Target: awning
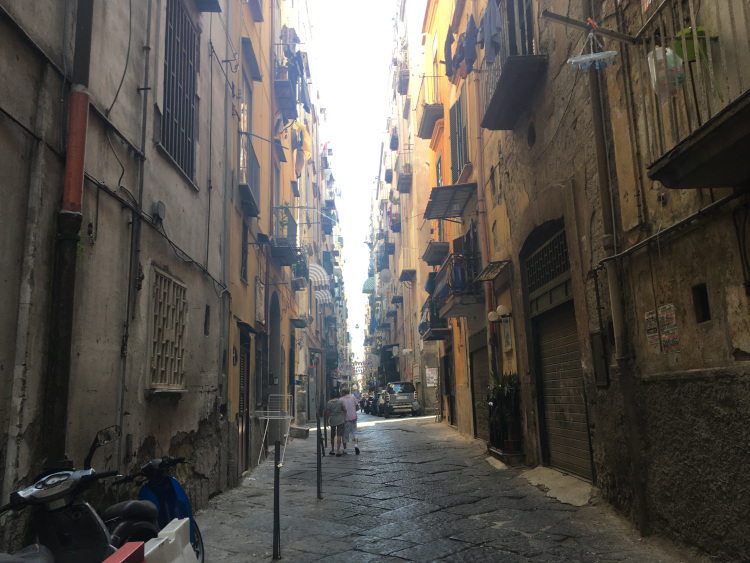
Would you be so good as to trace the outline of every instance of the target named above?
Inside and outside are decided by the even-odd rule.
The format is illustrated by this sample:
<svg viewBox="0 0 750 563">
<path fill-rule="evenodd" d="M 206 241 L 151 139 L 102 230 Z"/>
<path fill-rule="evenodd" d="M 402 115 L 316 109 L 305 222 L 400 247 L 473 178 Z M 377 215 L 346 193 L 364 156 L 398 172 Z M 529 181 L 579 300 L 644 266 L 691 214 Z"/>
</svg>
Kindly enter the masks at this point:
<svg viewBox="0 0 750 563">
<path fill-rule="evenodd" d="M 445 186 L 433 187 L 424 214 L 424 219 L 441 219 L 461 216 L 468 202 L 477 190 L 477 183 L 468 183 Z"/>
<path fill-rule="evenodd" d="M 316 290 L 315 295 L 316 300 L 322 303 L 332 303 L 333 299 L 331 294 L 329 290 L 324 289 Z"/>
<path fill-rule="evenodd" d="M 511 263 L 509 260 L 501 260 L 503 261 L 490 262 L 480 273 L 475 279 L 477 281 L 492 281 L 501 273 L 503 269 Z"/>
<path fill-rule="evenodd" d="M 320 265 L 311 262 L 309 265 L 309 278 L 314 288 L 327 287 L 329 283 L 329 277 L 324 268 Z"/>
<path fill-rule="evenodd" d="M 362 292 L 366 294 L 370 294 L 374 293 L 375 289 L 375 279 L 374 277 L 370 277 L 364 282 Z"/>
</svg>

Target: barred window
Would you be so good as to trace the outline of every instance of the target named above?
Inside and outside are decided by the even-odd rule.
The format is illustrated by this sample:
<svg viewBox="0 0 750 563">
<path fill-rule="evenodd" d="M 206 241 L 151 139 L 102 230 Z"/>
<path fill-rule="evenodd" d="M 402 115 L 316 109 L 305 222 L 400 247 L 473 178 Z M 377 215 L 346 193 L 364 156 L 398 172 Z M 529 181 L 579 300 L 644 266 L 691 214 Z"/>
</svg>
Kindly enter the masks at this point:
<svg viewBox="0 0 750 563">
<path fill-rule="evenodd" d="M 154 269 L 154 281 L 152 294 L 153 322 L 153 333 L 151 363 L 151 387 L 165 389 L 184 389 L 184 354 L 186 334 L 187 307 L 186 300 L 186 286 L 165 273 Z"/>
<path fill-rule="evenodd" d="M 164 97 L 161 133 L 161 143 L 177 164 L 190 178 L 194 178 L 195 170 L 194 127 L 195 129 L 198 36 L 192 21 L 181 0 L 168 0 L 167 5 L 164 78 Z"/>
<path fill-rule="evenodd" d="M 564 229 L 554 236 L 528 258 L 526 262 L 529 291 L 531 293 L 543 287 L 568 271 L 570 267 L 569 262 L 567 242 Z"/>
</svg>

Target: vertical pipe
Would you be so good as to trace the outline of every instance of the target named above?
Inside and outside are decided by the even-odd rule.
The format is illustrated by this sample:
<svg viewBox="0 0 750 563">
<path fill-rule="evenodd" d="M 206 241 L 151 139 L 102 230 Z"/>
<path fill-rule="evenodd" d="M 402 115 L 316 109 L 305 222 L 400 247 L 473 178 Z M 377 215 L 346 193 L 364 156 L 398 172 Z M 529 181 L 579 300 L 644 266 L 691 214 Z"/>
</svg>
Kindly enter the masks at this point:
<svg viewBox="0 0 750 563">
<path fill-rule="evenodd" d="M 628 447 L 631 460 L 631 471 L 639 531 L 645 535 L 648 530 L 648 519 L 646 489 L 646 479 L 641 452 L 641 441 L 640 426 L 638 422 L 634 375 L 630 365 L 631 358 L 627 348 L 626 331 L 622 306 L 622 297 L 619 274 L 615 260 L 607 261 L 607 278 L 615 337 L 616 359 L 619 370 L 628 440 Z M 589 75 L 589 82 L 596 153 L 600 201 L 602 216 L 605 253 L 611 257 L 616 251 L 613 212 L 614 208 L 610 183 L 610 175 L 605 134 L 603 105 L 598 73 L 594 72 Z M 583 19 L 593 17 L 590 2 L 586 0 L 583 3 Z"/>
<path fill-rule="evenodd" d="M 280 466 L 280 441 L 276 440 L 274 444 L 275 448 L 274 461 L 274 502 L 273 537 L 273 560 L 281 559 L 280 548 Z"/>
<path fill-rule="evenodd" d="M 478 227 L 481 251 L 481 262 L 482 268 L 486 267 L 490 260 L 487 224 L 487 208 L 484 193 L 485 182 L 484 171 L 483 142 L 480 111 L 481 105 L 481 99 L 480 92 L 481 88 L 479 72 L 474 72 L 474 122 L 476 133 L 477 189 Z M 496 342 L 494 325 L 487 321 L 487 349 L 489 370 L 494 371 L 495 367 L 495 342 Z M 494 304 L 493 283 L 484 282 L 486 307 L 488 313 L 494 310 Z M 476 0 L 472 0 L 472 12 L 475 20 L 478 20 L 478 8 Z"/>
<path fill-rule="evenodd" d="M 68 396 L 70 381 L 70 364 L 72 339 L 78 236 L 82 221 L 82 202 L 89 101 L 88 88 L 94 0 L 80 0 L 77 8 L 76 37 L 72 78 L 73 88 L 70 103 L 63 195 L 58 221 L 54 273 L 52 278 L 48 374 L 44 384 L 45 400 L 42 418 L 42 447 L 47 456 L 45 466 L 65 466 L 70 464 L 65 452 L 68 420 Z"/>
</svg>

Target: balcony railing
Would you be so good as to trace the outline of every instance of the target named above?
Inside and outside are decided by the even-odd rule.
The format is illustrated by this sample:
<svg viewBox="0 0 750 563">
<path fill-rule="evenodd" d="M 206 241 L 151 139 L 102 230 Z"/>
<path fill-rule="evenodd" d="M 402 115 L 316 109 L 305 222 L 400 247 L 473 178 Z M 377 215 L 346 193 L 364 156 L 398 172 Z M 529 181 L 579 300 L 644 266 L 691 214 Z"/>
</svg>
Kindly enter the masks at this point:
<svg viewBox="0 0 750 563">
<path fill-rule="evenodd" d="M 547 57 L 538 53 L 538 46 L 535 39 L 534 12 L 533 0 L 500 0 L 498 6 L 501 16 L 507 25 L 503 25 L 500 35 L 500 47 L 496 57 L 492 64 L 483 63 L 480 75 L 480 81 L 482 96 L 482 127 L 492 130 L 512 130 L 520 116 L 530 107 L 539 84 L 547 68 Z"/>
<path fill-rule="evenodd" d="M 409 193 L 411 190 L 413 174 L 412 165 L 412 151 L 410 145 L 398 153 L 396 160 L 395 167 L 397 178 L 397 191 L 401 193 Z"/>
<path fill-rule="evenodd" d="M 476 277 L 481 269 L 481 257 L 477 254 L 464 254 L 452 253 L 443 263 L 435 279 L 434 289 L 431 294 L 440 316 L 451 318 L 464 317 L 476 311 L 476 306 L 483 302 L 481 282 L 476 281 Z"/>
<path fill-rule="evenodd" d="M 298 253 L 297 240 L 297 224 L 289 208 L 283 206 L 275 208 L 272 229 L 273 235 L 270 240 L 271 254 L 280 266 L 291 266 L 296 262 Z"/>
<path fill-rule="evenodd" d="M 645 26 L 628 30 L 637 37 L 638 44 L 627 47 L 633 64 L 632 78 L 635 114 L 633 118 L 646 152 L 650 177 L 671 188 L 704 188 L 747 185 L 750 180 L 750 164 L 747 157 L 750 152 L 750 45 L 747 30 L 750 25 L 750 7 L 744 2 L 714 0 L 692 3 L 679 0 L 667 0 L 644 13 Z"/>
<path fill-rule="evenodd" d="M 394 206 L 391 212 L 391 230 L 396 233 L 401 232 L 401 214 L 399 206 Z"/>
<path fill-rule="evenodd" d="M 240 200 L 244 213 L 250 217 L 257 217 L 260 212 L 260 167 L 250 136 L 244 132 L 241 136 L 240 162 L 239 171 L 239 186 Z"/>
<path fill-rule="evenodd" d="M 403 54 L 403 59 L 400 59 L 398 63 L 398 83 L 397 90 L 399 94 L 404 95 L 408 94 L 409 76 L 409 66 L 405 51 Z"/>
<path fill-rule="evenodd" d="M 431 139 L 435 124 L 438 120 L 444 117 L 443 106 L 440 96 L 440 76 L 423 76 L 418 97 L 416 109 L 416 121 L 418 125 L 417 136 L 422 139 Z"/>
<path fill-rule="evenodd" d="M 298 249 L 297 254 L 297 259 L 294 264 L 291 265 L 291 283 L 292 287 L 296 292 L 307 287 L 307 283 L 309 280 L 309 265 L 307 256 L 303 249 Z"/>
<path fill-rule="evenodd" d="M 286 119 L 295 119 L 298 117 L 297 108 L 297 86 L 289 79 L 288 66 L 284 65 L 285 59 L 281 46 L 276 46 L 274 60 L 275 64 L 274 73 L 274 92 L 279 110 Z"/>
<path fill-rule="evenodd" d="M 418 330 L 421 338 L 426 341 L 435 340 L 443 340 L 451 337 L 452 331 L 448 320 L 439 316 L 437 309 L 431 297 L 428 297 L 422 308 Z"/>
</svg>

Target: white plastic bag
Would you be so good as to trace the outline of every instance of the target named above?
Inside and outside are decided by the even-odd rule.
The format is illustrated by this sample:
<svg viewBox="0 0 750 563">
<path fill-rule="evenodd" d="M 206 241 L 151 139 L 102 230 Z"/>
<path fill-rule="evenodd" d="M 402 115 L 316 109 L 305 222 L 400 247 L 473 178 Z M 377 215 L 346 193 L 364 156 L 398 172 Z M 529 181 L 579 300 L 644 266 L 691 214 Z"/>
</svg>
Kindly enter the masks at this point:
<svg viewBox="0 0 750 563">
<path fill-rule="evenodd" d="M 684 84 L 685 80 L 685 73 L 683 60 L 669 48 L 659 47 L 648 53 L 648 64 L 650 72 L 652 87 L 663 104 L 671 97 L 676 96 L 680 85 Z"/>
</svg>

